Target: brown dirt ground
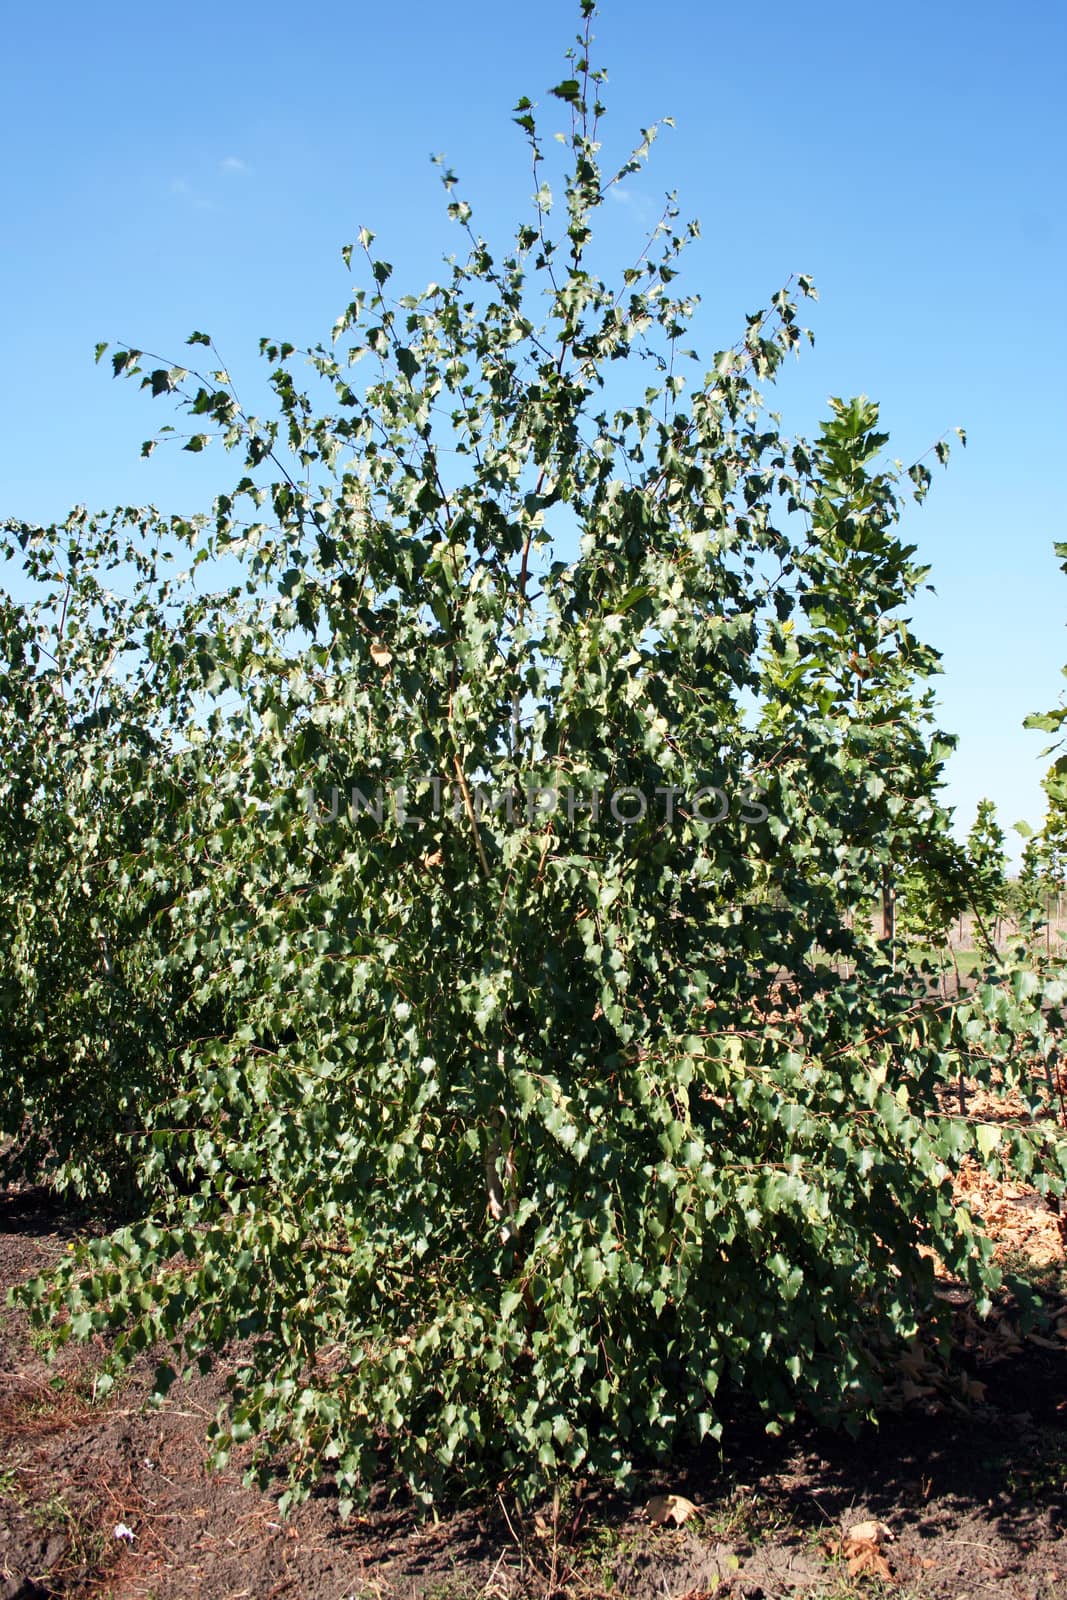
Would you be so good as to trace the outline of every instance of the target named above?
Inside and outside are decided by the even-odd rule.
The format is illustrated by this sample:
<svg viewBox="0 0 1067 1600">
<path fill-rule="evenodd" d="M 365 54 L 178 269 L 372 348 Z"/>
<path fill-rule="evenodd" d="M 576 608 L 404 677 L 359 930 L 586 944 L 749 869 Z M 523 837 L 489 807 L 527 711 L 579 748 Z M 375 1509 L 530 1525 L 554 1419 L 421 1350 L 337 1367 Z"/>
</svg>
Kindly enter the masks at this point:
<svg viewBox="0 0 1067 1600">
<path fill-rule="evenodd" d="M 855 1440 L 806 1426 L 776 1441 L 739 1419 L 725 1448 L 680 1462 L 669 1480 L 640 1476 L 622 1493 L 574 1485 L 563 1500 L 525 1518 L 505 1502 L 459 1511 L 434 1524 L 383 1491 L 367 1515 L 341 1524 L 328 1486 L 283 1522 L 271 1497 L 241 1485 L 239 1470 L 215 1475 L 204 1470 L 204 1430 L 223 1388 L 220 1374 L 184 1387 L 162 1411 L 145 1410 L 146 1374 L 135 1374 L 105 1402 L 93 1402 L 94 1351 L 68 1348 L 50 1368 L 34 1347 L 20 1312 L 0 1310 L 0 1600 L 392 1600 L 498 1600 L 627 1597 L 631 1600 L 832 1600 L 893 1594 L 904 1600 L 1067 1600 L 1067 1275 L 1057 1221 L 1033 1193 L 975 1176 L 966 1198 L 987 1216 L 1006 1259 L 1031 1259 L 1050 1312 L 1041 1332 L 1022 1331 L 1009 1301 L 983 1326 L 957 1293 L 957 1360 L 947 1375 L 920 1345 L 901 1362 L 893 1412 Z M 23 1281 L 61 1254 L 76 1224 L 40 1190 L 0 1194 L 0 1288 Z M 643 1507 L 660 1491 L 686 1495 L 697 1507 L 683 1526 L 654 1527 Z M 886 1524 L 893 1538 L 880 1545 L 839 1547 L 850 1527 L 868 1517 Z M 135 1532 L 132 1544 L 114 1538 L 120 1522 Z"/>
</svg>

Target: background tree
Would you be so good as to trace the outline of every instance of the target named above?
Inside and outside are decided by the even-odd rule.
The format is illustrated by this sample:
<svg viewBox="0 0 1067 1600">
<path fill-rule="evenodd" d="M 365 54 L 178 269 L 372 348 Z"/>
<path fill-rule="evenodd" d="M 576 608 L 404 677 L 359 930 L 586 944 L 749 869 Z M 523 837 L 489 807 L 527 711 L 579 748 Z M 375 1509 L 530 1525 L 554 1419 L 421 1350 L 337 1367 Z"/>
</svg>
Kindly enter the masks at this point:
<svg viewBox="0 0 1067 1600">
<path fill-rule="evenodd" d="M 793 852 L 782 852 L 776 863 L 789 875 L 800 869 L 808 881 L 820 868 L 817 842 L 825 841 L 824 881 L 836 883 L 839 902 L 868 916 L 875 897 L 892 899 L 900 862 L 918 856 L 939 830 L 943 818 L 936 801 L 943 761 L 953 742 L 932 727 L 933 695 L 928 679 L 939 670 L 937 652 L 917 641 L 900 610 L 929 571 L 914 561 L 915 546 L 903 544 L 894 530 L 899 513 L 896 476 L 876 466 L 889 437 L 877 430 L 878 407 L 862 397 L 847 404 L 833 400 L 833 419 L 824 424 L 811 456 L 821 480 L 812 520 L 820 532 L 789 554 L 789 565 L 805 577 L 796 603 L 804 624 L 786 621 L 779 635 L 769 630 L 760 696 L 768 766 L 774 775 L 770 810 L 781 817 L 810 808 L 833 814 L 841 836 L 829 836 L 811 819 L 812 850 L 798 862 Z M 927 480 L 920 471 L 917 481 L 922 494 Z"/>
<path fill-rule="evenodd" d="M 1062 893 L 1067 884 L 1067 755 L 1062 754 L 1063 741 L 1060 737 L 1042 753 L 1056 757 L 1041 783 L 1046 795 L 1046 813 L 1039 833 L 1028 837 L 1024 853 L 1020 892 L 1031 897 L 1041 910 L 1047 922 L 1052 916 L 1052 896 L 1056 897 L 1057 914 Z M 1047 732 L 1059 733 L 1067 719 L 1067 710 L 1061 704 L 1054 711 L 1032 715 L 1025 719 L 1025 726 Z M 1067 572 L 1067 543 L 1056 543 L 1054 547 L 1063 571 Z"/>
<path fill-rule="evenodd" d="M 168 892 L 133 873 L 147 843 L 176 819 L 160 754 L 161 717 L 149 671 L 123 671 L 128 652 L 143 652 L 168 595 L 138 537 L 145 529 L 132 512 L 117 513 L 105 532 L 79 508 L 62 530 L 22 537 L 24 584 L 40 596 L 32 605 L 0 599 L 0 741 L 5 752 L 0 774 L 3 849 L 0 853 L 0 938 L 4 953 L 0 990 L 0 1123 L 5 1135 L 0 1170 L 5 1177 L 45 1178 L 83 1198 L 130 1203 L 139 1159 L 130 1142 L 169 1076 L 169 1053 L 187 1026 L 201 1032 L 213 1019 L 187 1016 L 188 979 L 162 971 L 151 919 Z M 106 589 L 107 574 L 121 564 L 138 594 L 128 603 Z"/>
<path fill-rule="evenodd" d="M 901 874 L 899 928 L 903 938 L 942 953 L 949 949 L 951 931 L 968 905 L 966 852 L 949 832 L 949 817 L 942 812 L 938 824 L 913 851 Z"/>
<path fill-rule="evenodd" d="M 1058 796 L 1051 796 L 1040 836 L 1040 853 L 1044 877 L 1050 891 L 1059 896 L 1067 885 L 1067 807 Z"/>
<path fill-rule="evenodd" d="M 978 802 L 976 818 L 968 835 L 966 850 L 966 877 L 968 901 L 975 921 L 978 934 L 994 953 L 999 935 L 999 921 L 1004 905 L 1007 857 L 1004 848 L 1005 834 L 997 822 L 994 803 L 986 798 Z"/>
</svg>

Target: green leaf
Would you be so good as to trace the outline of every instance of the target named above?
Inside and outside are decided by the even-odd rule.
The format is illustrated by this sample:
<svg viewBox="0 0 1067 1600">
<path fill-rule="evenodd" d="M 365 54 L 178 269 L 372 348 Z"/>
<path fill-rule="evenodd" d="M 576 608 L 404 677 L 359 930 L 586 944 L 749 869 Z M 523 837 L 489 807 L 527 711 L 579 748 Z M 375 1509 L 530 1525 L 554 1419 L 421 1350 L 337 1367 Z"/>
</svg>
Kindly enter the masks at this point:
<svg viewBox="0 0 1067 1600">
<path fill-rule="evenodd" d="M 992 1124 L 978 1124 L 975 1128 L 975 1138 L 978 1151 L 984 1160 L 988 1160 L 1000 1144 L 1002 1135 L 999 1127 Z"/>
</svg>

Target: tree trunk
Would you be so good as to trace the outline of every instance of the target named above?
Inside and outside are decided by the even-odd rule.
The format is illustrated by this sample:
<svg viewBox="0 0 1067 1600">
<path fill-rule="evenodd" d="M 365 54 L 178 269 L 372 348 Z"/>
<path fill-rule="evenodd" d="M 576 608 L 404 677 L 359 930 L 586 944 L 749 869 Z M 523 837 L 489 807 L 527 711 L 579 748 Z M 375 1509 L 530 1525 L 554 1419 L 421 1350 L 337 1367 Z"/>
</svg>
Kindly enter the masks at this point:
<svg viewBox="0 0 1067 1600">
<path fill-rule="evenodd" d="M 882 888 L 882 906 L 883 938 L 891 942 L 895 939 L 894 892 L 888 869 L 883 873 Z"/>
</svg>

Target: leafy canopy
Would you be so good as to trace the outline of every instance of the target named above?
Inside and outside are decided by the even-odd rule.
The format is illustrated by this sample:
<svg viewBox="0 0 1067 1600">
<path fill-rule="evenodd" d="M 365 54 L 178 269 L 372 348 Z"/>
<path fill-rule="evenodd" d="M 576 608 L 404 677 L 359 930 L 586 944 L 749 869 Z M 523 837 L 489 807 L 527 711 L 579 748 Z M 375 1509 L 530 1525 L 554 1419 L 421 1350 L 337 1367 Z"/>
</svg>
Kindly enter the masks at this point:
<svg viewBox="0 0 1067 1600">
<path fill-rule="evenodd" d="M 933 1010 L 854 916 L 932 817 L 943 746 L 929 724 L 934 653 L 913 636 L 904 611 L 925 572 L 899 533 L 902 482 L 868 399 L 836 400 L 814 439 L 789 438 L 761 396 L 803 338 L 795 297 L 815 294 L 807 277 L 779 291 L 703 369 L 683 345 L 696 298 L 680 290 L 681 254 L 697 233 L 671 200 L 640 257 L 607 279 L 592 268 L 593 231 L 609 190 L 644 164 L 655 129 L 617 169 L 602 166 L 603 74 L 590 59 L 589 2 L 550 112 L 565 122 L 557 147 L 528 99 L 514 113 L 533 162 L 533 209 L 502 248 L 483 237 L 450 169 L 441 174 L 461 244 L 438 282 L 399 298 L 369 230 L 344 255 L 360 277 L 328 340 L 307 350 L 265 339 L 271 410 L 248 414 L 208 335 L 192 334 L 193 367 L 118 349 L 111 363 L 192 422 L 187 451 L 220 441 L 239 463 L 232 488 L 194 518 L 133 509 L 8 531 L 41 588 L 34 608 L 5 608 L 4 817 L 20 862 L 5 879 L 5 1123 L 18 1155 L 91 1194 L 122 1183 L 133 1219 L 29 1294 L 56 1339 L 110 1332 L 117 1365 L 158 1343 L 171 1348 L 157 1384 L 242 1338 L 242 1365 L 214 1434 L 217 1456 L 254 1437 L 262 1472 L 283 1452 L 296 1494 L 330 1471 L 346 1508 L 368 1492 L 384 1450 L 420 1495 L 505 1474 L 529 1485 L 570 1467 L 624 1473 L 635 1456 L 720 1430 L 723 1394 L 744 1389 L 776 1427 L 800 1405 L 855 1418 L 877 1395 L 880 1338 L 908 1336 L 932 1300 L 934 1253 L 986 1298 L 998 1279 L 975 1221 L 952 1198 L 950 1171 L 975 1150 L 1062 1187 L 1063 1151 L 1041 1121 L 991 1132 L 938 1109 L 938 1090 L 959 1072 L 1021 1085 L 1050 1046 L 1037 981 Z"/>
</svg>

